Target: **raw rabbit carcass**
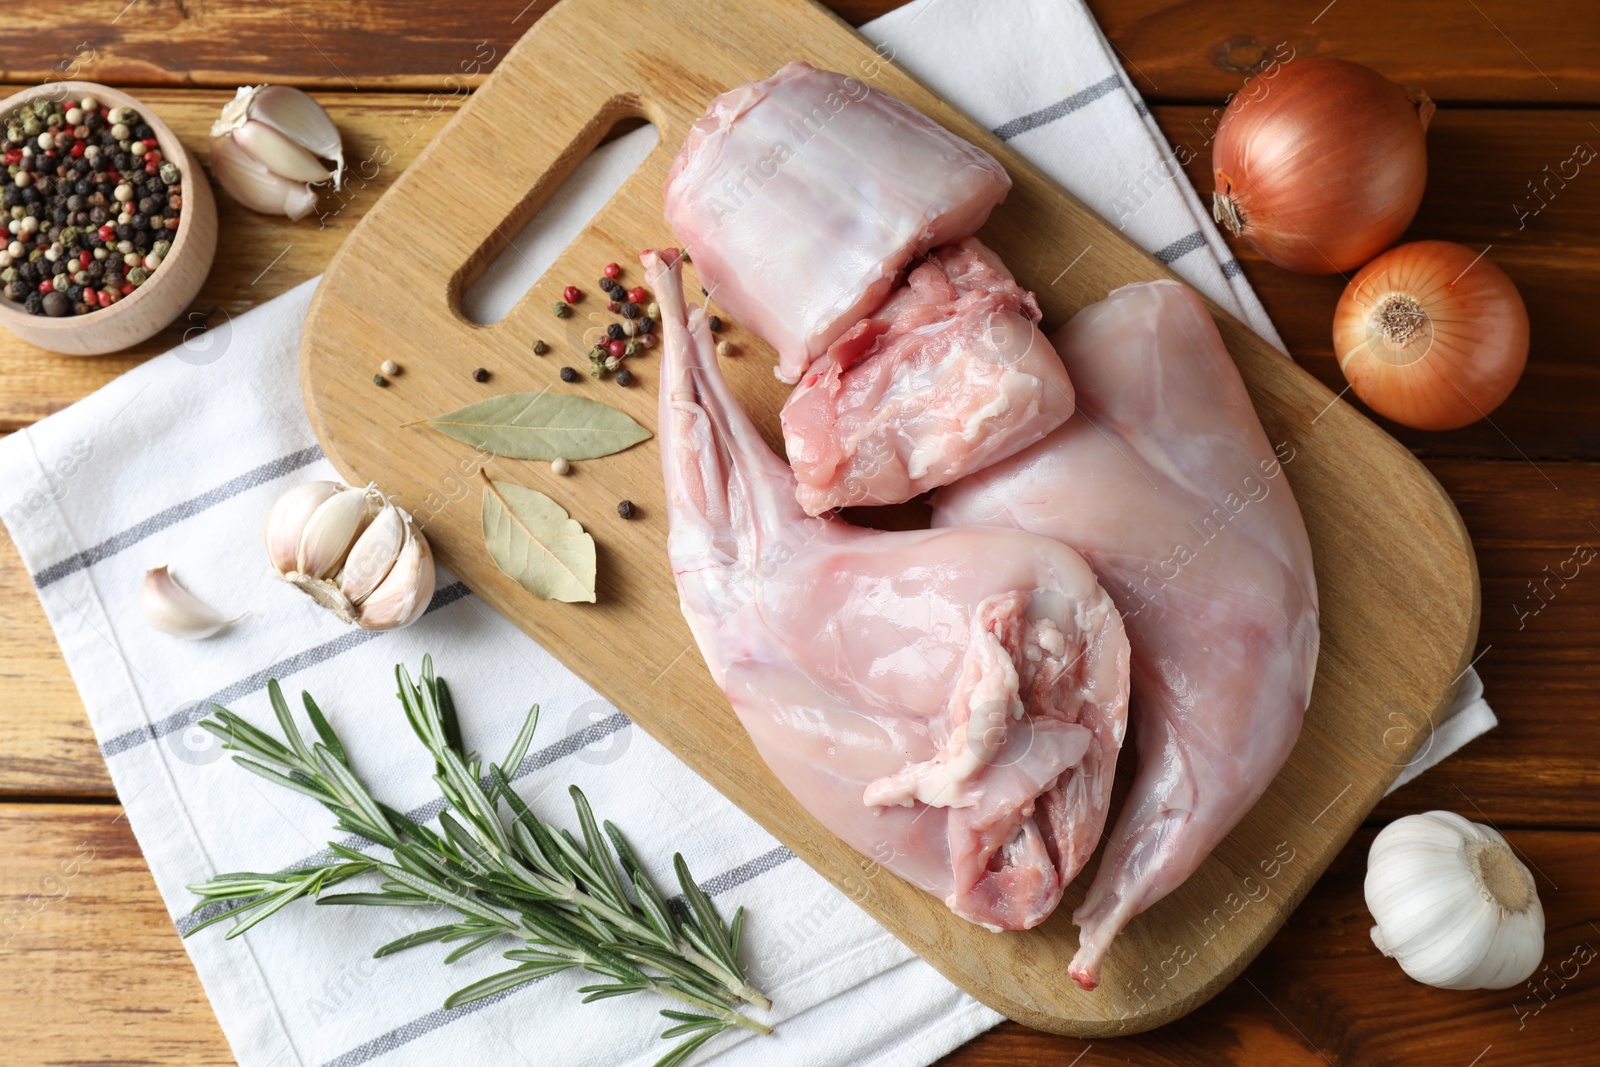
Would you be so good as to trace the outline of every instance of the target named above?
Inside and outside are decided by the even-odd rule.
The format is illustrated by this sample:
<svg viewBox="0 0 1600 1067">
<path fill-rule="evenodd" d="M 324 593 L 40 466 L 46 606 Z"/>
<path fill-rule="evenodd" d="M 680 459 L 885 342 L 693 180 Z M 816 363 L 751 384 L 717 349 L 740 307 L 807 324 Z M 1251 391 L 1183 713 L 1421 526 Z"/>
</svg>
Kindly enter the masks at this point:
<svg viewBox="0 0 1600 1067">
<path fill-rule="evenodd" d="M 665 217 L 692 256 L 712 301 L 779 350 L 778 377 L 792 384 L 839 335 L 884 302 L 898 275 L 915 254 L 972 235 L 1009 191 L 1012 182 L 995 159 L 895 98 L 851 77 L 792 61 L 766 80 L 741 85 L 717 97 L 689 132 L 671 168 L 665 187 Z"/>
<path fill-rule="evenodd" d="M 1036 441 L 1064 422 L 1073 412 L 1073 387 L 1058 356 L 1036 325 L 1041 316 L 1033 294 L 1021 288 L 996 255 L 973 236 L 957 244 L 933 250 L 883 306 L 852 327 L 813 362 L 783 408 L 781 418 L 789 460 L 798 481 L 798 501 L 810 515 L 847 505 L 899 503 L 1002 459 Z"/>
<path fill-rule="evenodd" d="M 670 519 L 668 549 L 684 613 L 707 664 L 769 767 L 798 800 L 832 832 L 972 921 L 993 928 L 1027 929 L 1046 918 L 1100 837 L 1126 717 L 1129 653 L 1120 618 L 1081 556 L 1058 541 L 1014 530 L 964 529 L 879 532 L 805 514 L 795 501 L 793 474 L 763 441 L 722 378 L 705 314 L 687 310 L 675 251 L 641 256 L 661 309 L 663 337 L 659 430 Z"/>
<path fill-rule="evenodd" d="M 934 525 L 955 528 L 980 523 L 1018 528 L 1056 537 L 1084 553 L 1123 613 L 1133 654 L 1132 712 L 1138 768 L 1085 901 L 1075 914 L 1081 946 L 1069 969 L 1083 987 L 1094 988 L 1109 944 L 1126 923 L 1184 881 L 1253 805 L 1282 766 L 1298 735 L 1313 679 L 1319 641 L 1317 592 L 1306 530 L 1284 474 L 1210 315 L 1192 290 L 1174 281 L 1129 285 L 1081 312 L 1053 338 L 1077 389 L 1078 414 L 1045 440 L 1010 459 L 941 490 L 935 497 Z"/>
</svg>

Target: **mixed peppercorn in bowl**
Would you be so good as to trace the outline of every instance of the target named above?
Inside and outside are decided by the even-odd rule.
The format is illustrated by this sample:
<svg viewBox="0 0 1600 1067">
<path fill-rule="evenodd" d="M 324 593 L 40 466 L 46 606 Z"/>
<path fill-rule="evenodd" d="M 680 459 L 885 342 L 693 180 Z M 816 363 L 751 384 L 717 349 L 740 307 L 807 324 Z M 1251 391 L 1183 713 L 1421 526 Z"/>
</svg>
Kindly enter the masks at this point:
<svg viewBox="0 0 1600 1067">
<path fill-rule="evenodd" d="M 87 82 L 39 86 L 0 103 L 0 147 L 5 169 L 0 188 L 0 210 L 7 232 L 0 236 L 0 323 L 30 342 L 64 353 L 91 354 L 122 349 L 162 330 L 192 301 L 209 269 L 215 242 L 215 208 L 206 179 L 176 137 L 149 108 L 123 93 Z"/>
</svg>

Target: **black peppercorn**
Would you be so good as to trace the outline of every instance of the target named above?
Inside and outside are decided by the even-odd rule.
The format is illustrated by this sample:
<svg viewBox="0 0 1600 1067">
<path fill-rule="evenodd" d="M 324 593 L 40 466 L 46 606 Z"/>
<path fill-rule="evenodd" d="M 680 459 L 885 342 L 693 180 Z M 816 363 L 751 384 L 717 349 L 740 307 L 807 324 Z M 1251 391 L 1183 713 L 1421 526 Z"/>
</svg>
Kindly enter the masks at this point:
<svg viewBox="0 0 1600 1067">
<path fill-rule="evenodd" d="M 19 278 L 9 283 L 6 287 L 5 294 L 8 299 L 14 302 L 21 302 L 25 300 L 28 290 L 28 286 Z"/>
<path fill-rule="evenodd" d="M 653 331 L 655 326 L 653 318 L 648 315 L 644 315 L 638 321 L 638 333 L 649 333 Z"/>
<path fill-rule="evenodd" d="M 723 329 L 723 322 L 719 316 L 713 315 L 708 318 L 709 329 L 714 333 L 719 332 Z"/>
<path fill-rule="evenodd" d="M 472 371 L 471 377 L 476 382 L 482 383 L 489 380 L 490 374 L 486 368 L 480 367 Z"/>
<path fill-rule="evenodd" d="M 570 383 L 574 382 L 578 380 L 578 372 L 573 368 L 569 366 L 563 366 L 560 371 L 560 377 L 563 382 Z"/>
<path fill-rule="evenodd" d="M 147 124 L 142 123 L 133 127 L 132 131 L 135 137 L 140 140 L 146 140 L 154 137 L 154 132 L 152 127 Z"/>
<path fill-rule="evenodd" d="M 634 518 L 637 512 L 636 506 L 629 500 L 624 499 L 618 503 L 616 509 L 619 516 L 626 520 L 630 520 Z"/>
<path fill-rule="evenodd" d="M 631 319 L 636 319 L 641 316 L 642 310 L 639 304 L 635 302 L 629 301 L 622 304 L 620 310 L 625 317 Z"/>
<path fill-rule="evenodd" d="M 625 336 L 625 331 L 620 323 L 611 323 L 607 329 L 607 334 L 610 340 L 622 340 Z"/>
<path fill-rule="evenodd" d="M 27 295 L 25 302 L 25 309 L 29 314 L 38 315 L 43 313 L 43 294 L 33 291 Z"/>
<path fill-rule="evenodd" d="M 601 291 L 608 293 L 618 284 L 615 280 L 603 275 L 598 281 Z"/>
<path fill-rule="evenodd" d="M 627 387 L 632 385 L 634 380 L 633 374 L 625 368 L 619 371 L 616 376 L 616 381 L 619 386 Z"/>
</svg>

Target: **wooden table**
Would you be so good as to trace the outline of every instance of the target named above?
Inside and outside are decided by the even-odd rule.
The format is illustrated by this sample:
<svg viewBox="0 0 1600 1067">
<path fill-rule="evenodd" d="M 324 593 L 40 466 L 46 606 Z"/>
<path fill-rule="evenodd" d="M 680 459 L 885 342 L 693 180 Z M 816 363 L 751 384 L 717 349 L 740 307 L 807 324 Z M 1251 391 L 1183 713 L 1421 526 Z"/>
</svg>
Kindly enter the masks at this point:
<svg viewBox="0 0 1600 1067">
<path fill-rule="evenodd" d="M 1505 0 L 1318 0 L 1290 5 L 1268 0 L 1090 0 L 1095 13 L 1202 194 L 1209 189 L 1207 132 L 1226 96 L 1283 41 L 1299 52 L 1363 60 L 1401 83 L 1425 87 L 1440 105 L 1431 134 L 1428 195 L 1409 235 L 1485 247 L 1521 288 L 1531 316 L 1534 347 L 1522 385 L 1490 421 L 1444 435 L 1389 429 L 1428 464 L 1457 502 L 1477 547 L 1484 588 L 1480 670 L 1502 726 L 1385 801 L 1265 953 L 1224 993 L 1183 1021 L 1151 1034 L 1090 1044 L 1003 1025 L 950 1056 L 945 1064 L 1424 1064 L 1593 1063 L 1600 1034 L 1600 966 L 1573 967 L 1600 938 L 1600 573 L 1589 567 L 1565 584 L 1549 578 L 1580 545 L 1600 545 L 1600 293 L 1600 176 L 1543 184 L 1579 143 L 1600 145 L 1600 8 L 1586 0 L 1528 4 Z M 350 5 L 301 0 L 83 0 L 68 4 L 8 3 L 0 79 L 16 87 L 71 75 L 135 90 L 194 146 L 237 84 L 270 80 L 313 88 L 345 131 L 350 159 L 388 145 L 394 161 L 324 205 L 324 225 L 264 219 L 221 199 L 221 239 L 215 270 L 190 319 L 129 354 L 84 360 L 53 356 L 0 335 L 0 431 L 26 426 L 180 340 L 185 325 L 248 308 L 317 273 L 355 222 L 481 79 L 471 62 L 493 63 L 550 3 L 546 0 L 480 0 L 469 8 L 396 0 Z M 232 1060 L 118 807 L 75 690 L 14 548 L 0 547 L 0 642 L 5 691 L 0 726 L 0 1063 L 226 1063 Z M 1534 870 L 1548 918 L 1546 966 L 1529 987 L 1469 994 L 1417 986 L 1372 947 L 1360 886 L 1373 829 L 1402 813 L 1445 807 L 1502 829 Z M 1331 355 L 1329 323 L 1342 281 L 1289 275 L 1238 245 L 1236 253 L 1296 358 L 1336 390 L 1344 385 Z M 898 0 L 837 0 L 839 14 L 857 23 L 895 6 Z"/>
</svg>

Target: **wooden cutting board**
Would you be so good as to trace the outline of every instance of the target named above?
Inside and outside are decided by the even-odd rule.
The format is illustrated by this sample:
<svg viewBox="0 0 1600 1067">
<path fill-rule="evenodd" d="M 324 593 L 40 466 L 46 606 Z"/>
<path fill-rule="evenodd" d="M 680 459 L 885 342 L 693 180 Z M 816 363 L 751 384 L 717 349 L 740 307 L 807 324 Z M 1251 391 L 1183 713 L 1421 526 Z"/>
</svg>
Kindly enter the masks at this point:
<svg viewBox="0 0 1600 1067">
<path fill-rule="evenodd" d="M 601 305 L 594 279 L 614 259 L 639 283 L 638 249 L 675 243 L 661 215 L 662 182 L 684 134 L 714 95 L 798 58 L 853 75 L 906 101 L 997 156 L 1016 184 L 980 235 L 1039 298 L 1049 330 L 1119 285 L 1173 274 L 970 120 L 939 99 L 829 13 L 802 0 L 744 0 L 711 6 L 694 0 L 565 0 L 539 21 L 354 231 L 330 265 L 312 305 L 302 346 L 303 393 L 317 437 L 348 482 L 375 480 L 421 517 L 439 560 L 953 981 L 1012 1020 L 1080 1038 L 1140 1031 L 1174 1019 L 1213 996 L 1261 950 L 1408 761 L 1416 757 L 1467 666 L 1479 624 L 1476 562 L 1458 513 L 1436 482 L 1408 452 L 1225 312 L 1212 309 L 1274 443 L 1305 515 L 1319 576 L 1323 633 L 1313 700 L 1297 747 L 1268 792 L 1197 873 L 1120 935 L 1096 992 L 1081 992 L 1066 974 L 1078 938 L 1069 918 L 1093 873 L 1085 870 L 1048 923 L 1031 932 L 992 934 L 952 916 L 943 904 L 882 871 L 821 828 L 770 775 L 707 673 L 681 616 L 665 553 L 666 517 L 656 442 L 553 476 L 547 464 L 489 459 L 492 476 L 548 492 L 591 532 L 600 548 L 597 605 L 539 602 L 497 569 L 483 546 L 473 450 L 413 422 L 495 393 L 552 388 L 600 399 L 656 426 L 656 353 L 635 362 L 636 385 L 558 381 L 559 367 L 587 368 L 582 332 Z M 643 118 L 659 127 L 660 144 L 520 303 L 496 325 L 474 326 L 459 311 L 460 296 L 616 124 Z M 783 387 L 772 378 L 773 353 L 735 325 L 726 335 L 738 353 L 723 363 L 734 388 L 775 446 Z M 573 318 L 557 320 L 550 309 L 568 283 L 587 291 Z M 387 390 L 374 387 L 371 376 L 386 357 L 405 367 Z M 614 511 L 624 497 L 640 506 L 631 523 Z M 479 365 L 494 373 L 486 385 L 468 376 Z M 542 358 L 530 352 L 536 338 L 554 348 Z"/>
</svg>

